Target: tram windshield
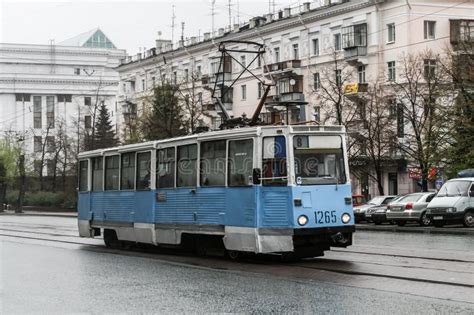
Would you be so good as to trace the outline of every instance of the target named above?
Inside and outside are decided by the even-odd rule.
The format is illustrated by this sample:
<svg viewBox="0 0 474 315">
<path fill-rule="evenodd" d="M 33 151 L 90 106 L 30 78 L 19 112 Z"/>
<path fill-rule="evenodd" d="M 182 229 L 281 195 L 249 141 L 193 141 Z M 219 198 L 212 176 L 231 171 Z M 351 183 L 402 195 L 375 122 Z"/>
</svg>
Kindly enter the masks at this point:
<svg viewBox="0 0 474 315">
<path fill-rule="evenodd" d="M 344 156 L 342 148 L 342 141 L 340 136 L 294 136 L 294 142 L 295 173 L 297 184 L 304 185 L 331 184 L 342 184 L 346 182 L 346 177 L 344 167 Z"/>
</svg>

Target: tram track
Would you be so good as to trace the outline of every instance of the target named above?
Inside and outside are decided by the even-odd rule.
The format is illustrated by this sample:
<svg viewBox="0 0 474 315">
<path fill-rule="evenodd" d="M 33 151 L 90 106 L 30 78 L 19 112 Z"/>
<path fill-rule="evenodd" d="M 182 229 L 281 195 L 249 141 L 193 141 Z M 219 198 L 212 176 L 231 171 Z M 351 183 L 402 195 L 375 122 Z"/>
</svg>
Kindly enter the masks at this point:
<svg viewBox="0 0 474 315">
<path fill-rule="evenodd" d="M 176 260 L 163 257 L 165 255 L 173 256 L 173 258 L 185 257 L 192 260 L 186 265 L 205 267 L 216 269 L 232 270 L 232 268 L 223 268 L 219 266 L 219 262 L 215 257 L 207 256 L 203 262 L 201 257 L 195 256 L 181 250 L 160 248 L 160 252 L 145 250 L 143 248 L 121 249 L 122 248 L 114 249 L 106 248 L 104 245 L 68 240 L 53 239 L 58 237 L 73 238 L 80 238 L 77 236 L 55 233 L 49 233 L 34 231 L 29 231 L 0 228 L 0 236 L 4 237 L 46 242 L 53 242 L 65 244 L 85 246 L 85 250 L 92 250 L 96 252 L 103 252 L 129 256 L 132 254 L 138 254 L 142 257 L 163 260 L 169 262 L 175 262 Z M 318 265 L 319 262 L 339 264 L 349 263 L 356 264 L 367 264 L 369 263 L 350 260 L 334 259 L 329 261 L 324 258 L 306 261 L 305 262 L 310 263 L 315 262 L 311 265 L 298 263 L 281 263 L 267 257 L 267 259 L 261 258 L 248 258 L 240 261 L 245 264 L 262 265 L 272 266 L 274 267 L 297 268 L 327 272 L 343 275 L 360 276 L 364 276 L 380 278 L 401 280 L 420 283 L 424 283 L 444 285 L 474 289 L 474 284 L 463 283 L 433 279 L 417 278 L 401 275 L 385 274 L 374 272 L 370 272 Z M 385 256 L 406 258 L 449 262 L 454 261 L 449 259 L 434 259 L 430 257 L 420 257 L 404 255 L 394 255 L 375 253 L 369 253 L 357 251 L 348 251 L 348 252 L 367 255 Z M 380 263 L 379 266 L 394 267 L 394 265 Z M 455 262 L 472 263 L 471 261 L 455 260 Z M 15 235 L 10 233 L 23 233 L 31 235 Z M 192 261 L 195 258 L 201 262 L 197 263 Z M 209 260 L 212 259 L 211 264 L 206 264 Z M 346 252 L 341 250 L 334 250 L 337 252 Z M 50 236 L 54 238 L 48 238 L 44 236 Z M 420 267 L 409 267 L 415 269 Z M 157 254 L 161 257 L 156 256 Z"/>
</svg>

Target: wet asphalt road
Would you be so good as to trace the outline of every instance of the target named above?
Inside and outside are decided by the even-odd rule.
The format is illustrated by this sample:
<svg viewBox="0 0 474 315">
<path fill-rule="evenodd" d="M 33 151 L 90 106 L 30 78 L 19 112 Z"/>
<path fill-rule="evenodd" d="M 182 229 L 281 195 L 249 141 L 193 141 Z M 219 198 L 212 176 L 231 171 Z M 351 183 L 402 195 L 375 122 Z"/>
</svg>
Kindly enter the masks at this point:
<svg viewBox="0 0 474 315">
<path fill-rule="evenodd" d="M 79 239 L 74 218 L 28 217 L 0 216 L 1 286 L 2 293 L 0 302 L 2 313 L 93 313 L 180 312 L 205 313 L 209 312 L 280 313 L 413 313 L 474 314 L 474 243 L 471 236 L 412 234 L 408 233 L 360 232 L 356 234 L 355 245 L 348 249 L 329 252 L 324 258 L 303 261 L 296 264 L 283 264 L 265 260 L 249 261 L 237 263 L 214 257 L 199 258 L 190 255 L 104 249 L 101 240 Z"/>
</svg>

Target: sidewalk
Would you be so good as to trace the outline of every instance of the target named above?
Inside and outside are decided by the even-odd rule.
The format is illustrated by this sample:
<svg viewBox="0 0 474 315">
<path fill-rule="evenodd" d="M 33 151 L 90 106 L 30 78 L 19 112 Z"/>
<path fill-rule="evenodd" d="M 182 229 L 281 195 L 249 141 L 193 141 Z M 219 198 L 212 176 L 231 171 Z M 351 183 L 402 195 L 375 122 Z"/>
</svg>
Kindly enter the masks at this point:
<svg viewBox="0 0 474 315">
<path fill-rule="evenodd" d="M 474 228 L 467 228 L 461 225 L 449 226 L 438 228 L 431 226 L 427 227 L 413 226 L 408 226 L 400 227 L 396 225 L 375 225 L 370 223 L 368 224 L 356 224 L 356 231 L 371 231 L 390 232 L 413 233 L 441 234 L 467 235 L 474 235 Z"/>
<path fill-rule="evenodd" d="M 35 216 L 56 217 L 64 217 L 77 218 L 77 212 L 51 212 L 31 211 L 24 211 L 21 213 L 16 213 L 12 210 L 5 210 L 4 212 L 0 212 L 0 215 L 4 215 L 25 216 Z"/>
</svg>

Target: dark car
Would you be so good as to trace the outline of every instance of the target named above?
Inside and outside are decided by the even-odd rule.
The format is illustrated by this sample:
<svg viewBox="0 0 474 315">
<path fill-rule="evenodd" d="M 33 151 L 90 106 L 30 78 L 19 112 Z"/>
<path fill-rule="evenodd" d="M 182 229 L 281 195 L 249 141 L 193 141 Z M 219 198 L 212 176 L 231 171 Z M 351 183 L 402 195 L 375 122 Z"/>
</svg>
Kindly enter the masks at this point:
<svg viewBox="0 0 474 315">
<path fill-rule="evenodd" d="M 366 216 L 368 210 L 374 207 L 376 207 L 387 204 L 395 198 L 397 196 L 380 196 L 372 198 L 367 204 L 365 204 L 354 207 L 354 215 L 356 222 L 366 221 L 370 222 L 371 219 L 370 216 Z"/>
<path fill-rule="evenodd" d="M 394 225 L 394 222 L 387 219 L 386 213 L 389 205 L 396 202 L 404 196 L 405 195 L 400 195 L 402 196 L 398 196 L 388 203 L 388 204 L 375 207 L 372 208 L 368 210 L 366 215 L 368 215 L 371 217 L 371 221 L 377 225 L 379 225 L 383 223 L 389 222 Z"/>
</svg>

